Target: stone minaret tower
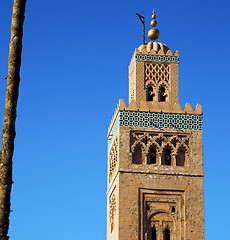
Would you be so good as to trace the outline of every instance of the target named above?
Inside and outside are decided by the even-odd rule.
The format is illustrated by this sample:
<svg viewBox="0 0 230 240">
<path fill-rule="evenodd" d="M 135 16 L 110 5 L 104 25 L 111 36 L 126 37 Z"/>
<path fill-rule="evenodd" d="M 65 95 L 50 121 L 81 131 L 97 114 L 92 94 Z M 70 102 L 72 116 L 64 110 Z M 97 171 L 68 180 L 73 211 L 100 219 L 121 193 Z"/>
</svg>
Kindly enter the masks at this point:
<svg viewBox="0 0 230 240">
<path fill-rule="evenodd" d="M 178 100 L 178 72 L 179 54 L 177 50 L 174 55 L 165 44 L 152 41 L 135 49 L 129 68 L 129 105 L 127 106 L 121 98 L 108 129 L 108 178 L 107 201 L 107 240 L 204 240 L 203 164 L 202 137 L 202 108 L 198 103 L 194 111 L 188 102 L 182 110 Z M 148 35 L 151 40 L 156 40 L 159 35 L 158 30 L 152 28 Z M 151 26 L 156 27 L 155 13 L 153 12 Z"/>
</svg>

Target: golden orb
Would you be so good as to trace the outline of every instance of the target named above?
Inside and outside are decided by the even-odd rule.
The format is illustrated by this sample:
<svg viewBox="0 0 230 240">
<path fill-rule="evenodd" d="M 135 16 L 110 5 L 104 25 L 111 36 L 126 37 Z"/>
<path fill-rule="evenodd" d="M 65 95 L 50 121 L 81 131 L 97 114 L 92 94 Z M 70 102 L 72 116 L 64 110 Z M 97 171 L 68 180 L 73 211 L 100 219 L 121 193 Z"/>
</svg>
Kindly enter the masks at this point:
<svg viewBox="0 0 230 240">
<path fill-rule="evenodd" d="M 156 15 L 154 13 L 152 16 L 152 19 L 155 19 L 156 17 Z"/>
<path fill-rule="evenodd" d="M 154 27 L 158 26 L 157 25 L 157 21 L 156 20 L 152 20 L 151 22 L 151 26 Z"/>
<path fill-rule="evenodd" d="M 154 40 L 153 41 L 158 39 L 159 37 L 159 31 L 156 29 L 150 29 L 148 32 L 148 37 L 150 40 Z"/>
</svg>

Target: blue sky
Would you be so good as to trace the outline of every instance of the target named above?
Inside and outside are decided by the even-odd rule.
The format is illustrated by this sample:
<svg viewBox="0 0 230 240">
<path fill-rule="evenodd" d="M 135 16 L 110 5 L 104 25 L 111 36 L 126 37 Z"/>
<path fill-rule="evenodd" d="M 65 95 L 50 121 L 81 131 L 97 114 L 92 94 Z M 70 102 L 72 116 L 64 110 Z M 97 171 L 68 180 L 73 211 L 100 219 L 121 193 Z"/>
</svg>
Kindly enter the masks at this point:
<svg viewBox="0 0 230 240">
<path fill-rule="evenodd" d="M 230 158 L 228 153 L 230 132 L 228 124 L 230 116 L 229 93 L 230 18 L 229 14 L 230 2 L 226 0 L 160 1 L 138 0 L 116 1 L 87 1 L 61 0 L 38 1 L 28 0 L 24 28 L 20 91 L 16 129 L 15 149 L 13 170 L 12 209 L 10 231 L 10 237 L 14 240 L 86 239 L 106 240 L 106 199 L 107 129 L 119 99 L 123 98 L 128 105 L 128 66 L 135 48 L 142 44 L 142 25 L 134 13 L 143 11 L 146 17 L 146 30 L 150 29 L 152 10 L 155 9 L 160 33 L 159 41 L 165 43 L 173 52 L 180 50 L 179 84 L 180 102 L 182 107 L 189 101 L 194 109 L 197 103 L 203 103 L 204 121 L 203 137 L 204 157 L 205 234 L 207 240 L 224 239 L 229 235 L 229 180 Z M 2 129 L 9 43 L 12 7 L 13 0 L 0 2 L 0 129 Z"/>
</svg>

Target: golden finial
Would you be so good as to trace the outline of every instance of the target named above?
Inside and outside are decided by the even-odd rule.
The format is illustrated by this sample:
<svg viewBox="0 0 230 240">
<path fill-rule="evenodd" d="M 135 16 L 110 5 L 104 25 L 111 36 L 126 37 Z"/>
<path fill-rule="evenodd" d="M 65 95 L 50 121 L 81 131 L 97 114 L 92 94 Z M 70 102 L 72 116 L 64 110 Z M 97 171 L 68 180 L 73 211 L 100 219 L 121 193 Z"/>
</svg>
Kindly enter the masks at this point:
<svg viewBox="0 0 230 240">
<path fill-rule="evenodd" d="M 158 39 L 159 37 L 159 31 L 153 27 L 156 27 L 157 25 L 157 21 L 155 19 L 156 17 L 154 9 L 153 12 L 152 18 L 153 20 L 151 21 L 151 25 L 153 28 L 154 29 L 150 29 L 148 32 L 148 37 L 150 40 L 154 40 L 153 41 Z"/>
</svg>

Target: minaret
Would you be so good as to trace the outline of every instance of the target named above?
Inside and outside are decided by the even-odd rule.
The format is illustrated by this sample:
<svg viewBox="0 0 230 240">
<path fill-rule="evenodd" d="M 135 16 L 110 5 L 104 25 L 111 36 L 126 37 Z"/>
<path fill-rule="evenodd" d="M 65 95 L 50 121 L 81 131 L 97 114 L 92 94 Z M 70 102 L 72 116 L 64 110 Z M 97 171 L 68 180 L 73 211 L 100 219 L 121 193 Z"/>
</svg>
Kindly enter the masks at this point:
<svg viewBox="0 0 230 240">
<path fill-rule="evenodd" d="M 149 39 L 153 41 L 141 46 L 135 50 L 129 68 L 129 106 L 125 104 L 124 100 L 120 99 L 108 130 L 108 178 L 107 201 L 107 240 L 204 240 L 203 164 L 202 135 L 202 113 L 201 104 L 197 104 L 194 111 L 188 102 L 183 110 L 179 104 L 178 89 L 178 74 L 179 52 L 172 53 L 166 45 L 156 41 L 159 36 L 159 32 L 156 28 L 155 11 L 153 11 L 151 24 L 153 28 L 148 33 Z"/>
</svg>

